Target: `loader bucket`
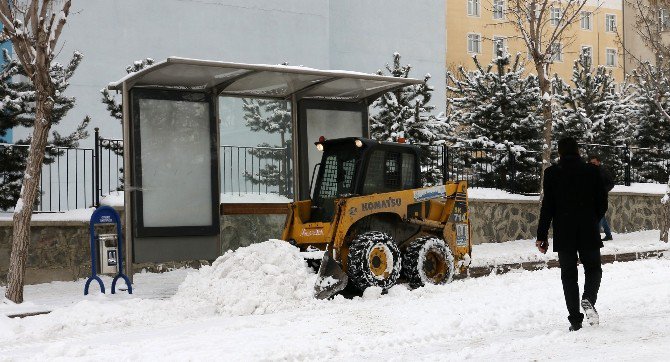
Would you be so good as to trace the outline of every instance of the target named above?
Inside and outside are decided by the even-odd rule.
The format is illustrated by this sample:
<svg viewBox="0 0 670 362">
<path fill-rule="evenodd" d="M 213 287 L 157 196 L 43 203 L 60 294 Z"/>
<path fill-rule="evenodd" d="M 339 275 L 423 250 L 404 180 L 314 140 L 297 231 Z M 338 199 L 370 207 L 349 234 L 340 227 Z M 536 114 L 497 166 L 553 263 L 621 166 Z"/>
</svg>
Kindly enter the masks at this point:
<svg viewBox="0 0 670 362">
<path fill-rule="evenodd" d="M 342 269 L 340 265 L 336 262 L 332 256 L 332 250 L 327 250 L 322 258 L 315 286 L 315 297 L 318 299 L 326 299 L 334 295 L 346 287 L 348 280 L 348 276 Z"/>
</svg>

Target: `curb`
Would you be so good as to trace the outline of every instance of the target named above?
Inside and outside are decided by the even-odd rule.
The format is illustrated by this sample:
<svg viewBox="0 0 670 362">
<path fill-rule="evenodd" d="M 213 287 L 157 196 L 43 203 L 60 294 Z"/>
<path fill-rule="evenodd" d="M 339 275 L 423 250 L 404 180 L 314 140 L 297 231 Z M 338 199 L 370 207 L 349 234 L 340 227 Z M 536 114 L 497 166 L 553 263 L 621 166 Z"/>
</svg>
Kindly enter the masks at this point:
<svg viewBox="0 0 670 362">
<path fill-rule="evenodd" d="M 550 268 L 559 268 L 559 263 L 557 259 L 553 259 L 548 261 L 543 261 L 525 262 L 505 264 L 493 265 L 469 268 L 465 274 L 454 275 L 454 280 L 488 276 L 493 274 L 498 275 L 505 274 L 511 271 L 523 270 L 532 271 Z M 615 254 L 602 255 L 601 260 L 602 264 L 610 264 L 616 262 L 624 262 L 647 259 L 660 258 L 670 251 L 667 249 L 657 249 L 657 250 L 638 252 L 634 252 Z"/>
</svg>

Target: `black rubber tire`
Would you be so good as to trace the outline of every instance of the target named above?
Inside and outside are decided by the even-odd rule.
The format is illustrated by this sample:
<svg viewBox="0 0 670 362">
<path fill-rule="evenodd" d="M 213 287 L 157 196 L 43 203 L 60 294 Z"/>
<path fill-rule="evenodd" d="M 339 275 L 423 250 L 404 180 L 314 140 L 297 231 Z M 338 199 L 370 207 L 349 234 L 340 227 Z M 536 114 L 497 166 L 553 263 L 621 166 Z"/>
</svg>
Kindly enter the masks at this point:
<svg viewBox="0 0 670 362">
<path fill-rule="evenodd" d="M 400 275 L 402 264 L 401 254 L 395 242 L 388 234 L 376 231 L 370 231 L 359 235 L 351 242 L 348 255 L 348 271 L 349 281 L 357 288 L 362 291 L 371 286 L 381 287 L 383 290 L 387 290 L 395 284 Z M 382 278 L 375 275 L 371 268 L 369 259 L 371 251 L 377 246 L 385 249 L 386 258 L 390 254 L 392 258 L 392 265 L 386 265 L 387 276 Z"/>
<path fill-rule="evenodd" d="M 403 258 L 404 264 L 402 270 L 402 274 L 412 288 L 422 287 L 426 284 L 432 284 L 439 285 L 448 283 L 452 281 L 454 273 L 454 259 L 450 249 L 442 239 L 434 236 L 426 236 L 418 238 L 411 242 L 403 254 Z M 426 276 L 424 269 L 426 261 L 426 256 L 429 252 L 433 256 L 438 258 L 438 263 L 443 263 L 444 273 L 436 276 L 437 280 Z"/>
</svg>

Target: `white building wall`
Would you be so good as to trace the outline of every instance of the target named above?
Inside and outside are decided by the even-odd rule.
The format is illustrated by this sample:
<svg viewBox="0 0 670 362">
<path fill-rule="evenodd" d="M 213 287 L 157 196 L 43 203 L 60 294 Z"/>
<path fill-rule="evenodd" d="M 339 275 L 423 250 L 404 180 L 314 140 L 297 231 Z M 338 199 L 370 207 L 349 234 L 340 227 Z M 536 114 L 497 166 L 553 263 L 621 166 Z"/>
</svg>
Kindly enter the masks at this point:
<svg viewBox="0 0 670 362">
<path fill-rule="evenodd" d="M 100 89 L 125 75 L 125 66 L 138 59 L 149 57 L 159 61 L 173 55 L 178 56 L 240 62 L 276 64 L 286 61 L 293 65 L 301 65 L 325 69 L 343 69 L 367 72 L 374 72 L 390 60 L 394 51 L 401 52 L 404 62 L 414 65 L 413 77 L 421 77 L 428 72 L 432 74 L 436 92 L 434 101 L 439 111 L 444 109 L 444 78 L 445 48 L 444 1 L 437 0 L 194 0 L 88 0 L 74 2 L 71 15 L 61 38 L 65 43 L 58 60 L 66 62 L 75 49 L 84 53 L 84 59 L 71 82 L 68 93 L 78 98 L 76 106 L 58 128 L 61 133 L 69 132 L 88 114 L 94 119 L 91 128 L 99 126 L 104 137 L 121 137 L 121 126 L 108 115 L 100 99 Z M 17 130 L 15 138 L 25 137 L 25 130 Z"/>
<path fill-rule="evenodd" d="M 413 68 L 410 77 L 422 79 L 427 72 L 433 77 L 429 82 L 435 89 L 432 101 L 438 113 L 445 111 L 445 79 L 446 49 L 445 0 L 330 0 L 330 67 L 336 69 L 349 69 L 373 73 L 392 61 L 392 53 L 399 52 L 402 64 L 410 64 Z"/>
</svg>

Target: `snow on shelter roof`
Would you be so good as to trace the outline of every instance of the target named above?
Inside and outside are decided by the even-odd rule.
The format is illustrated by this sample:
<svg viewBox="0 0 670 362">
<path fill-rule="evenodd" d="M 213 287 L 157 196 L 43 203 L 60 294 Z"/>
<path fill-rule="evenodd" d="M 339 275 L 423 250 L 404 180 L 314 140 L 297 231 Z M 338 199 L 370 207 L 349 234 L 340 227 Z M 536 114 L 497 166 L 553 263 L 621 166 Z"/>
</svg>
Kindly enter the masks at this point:
<svg viewBox="0 0 670 362">
<path fill-rule="evenodd" d="M 166 61 L 158 63 L 109 84 L 108 88 L 112 90 L 121 90 L 125 82 L 129 90 L 133 87 L 147 87 L 187 89 L 213 90 L 222 95 L 256 97 L 287 98 L 295 95 L 299 98 L 323 99 L 355 102 L 363 100 L 370 102 L 385 93 L 401 87 L 423 83 L 423 81 L 410 78 L 401 78 L 338 70 L 321 70 L 305 67 L 235 63 L 174 57 L 169 57 Z"/>
</svg>

